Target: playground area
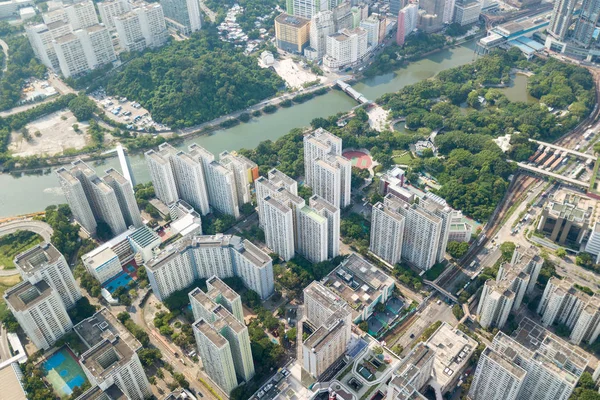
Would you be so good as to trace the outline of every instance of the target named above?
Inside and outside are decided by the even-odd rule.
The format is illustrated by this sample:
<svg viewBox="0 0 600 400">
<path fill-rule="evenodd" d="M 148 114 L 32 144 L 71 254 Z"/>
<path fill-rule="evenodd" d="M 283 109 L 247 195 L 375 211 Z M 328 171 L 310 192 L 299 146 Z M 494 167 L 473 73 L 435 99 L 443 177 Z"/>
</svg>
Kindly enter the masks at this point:
<svg viewBox="0 0 600 400">
<path fill-rule="evenodd" d="M 42 365 L 42 369 L 45 374 L 45 378 L 50 384 L 57 395 L 62 398 L 66 398 L 72 394 L 74 388 L 83 385 L 87 380 L 86 376 L 78 362 L 76 357 L 67 347 L 63 347 L 51 355 Z"/>
<path fill-rule="evenodd" d="M 367 154 L 361 151 L 351 150 L 353 151 L 347 151 L 343 153 L 343 156 L 350 160 L 351 160 L 352 166 L 361 169 L 369 169 L 373 165 L 373 161 L 371 157 Z"/>
</svg>

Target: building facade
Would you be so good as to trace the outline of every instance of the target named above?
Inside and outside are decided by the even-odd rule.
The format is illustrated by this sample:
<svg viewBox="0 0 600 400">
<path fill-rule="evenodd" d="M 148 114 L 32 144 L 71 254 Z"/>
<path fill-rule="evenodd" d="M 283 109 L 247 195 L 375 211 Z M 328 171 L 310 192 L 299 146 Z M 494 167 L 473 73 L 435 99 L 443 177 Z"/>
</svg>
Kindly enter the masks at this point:
<svg viewBox="0 0 600 400">
<path fill-rule="evenodd" d="M 166 22 L 169 28 L 184 35 L 188 36 L 195 32 L 201 30 L 202 22 L 199 0 L 161 0 L 160 4 L 162 5 Z"/>
<path fill-rule="evenodd" d="M 294 16 L 284 13 L 275 18 L 275 26 L 276 46 L 280 49 L 290 53 L 303 54 L 305 49 L 308 47 L 310 38 L 310 17 L 304 17 L 297 15 Z"/>
</svg>

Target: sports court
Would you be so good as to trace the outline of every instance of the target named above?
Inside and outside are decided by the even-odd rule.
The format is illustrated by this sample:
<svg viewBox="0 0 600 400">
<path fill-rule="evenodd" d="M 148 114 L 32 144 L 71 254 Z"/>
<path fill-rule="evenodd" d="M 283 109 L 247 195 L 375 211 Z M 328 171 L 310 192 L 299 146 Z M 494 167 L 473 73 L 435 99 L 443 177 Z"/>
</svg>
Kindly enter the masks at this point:
<svg viewBox="0 0 600 400">
<path fill-rule="evenodd" d="M 361 169 L 369 169 L 373 163 L 371 157 L 365 153 L 360 151 L 348 151 L 343 153 L 343 156 L 351 160 L 352 166 Z"/>
<path fill-rule="evenodd" d="M 63 398 L 71 395 L 75 387 L 83 385 L 87 380 L 85 374 L 79 364 L 76 357 L 66 346 L 51 355 L 42 365 L 42 369 L 45 374 L 45 378 L 50 384 L 57 395 Z"/>
</svg>

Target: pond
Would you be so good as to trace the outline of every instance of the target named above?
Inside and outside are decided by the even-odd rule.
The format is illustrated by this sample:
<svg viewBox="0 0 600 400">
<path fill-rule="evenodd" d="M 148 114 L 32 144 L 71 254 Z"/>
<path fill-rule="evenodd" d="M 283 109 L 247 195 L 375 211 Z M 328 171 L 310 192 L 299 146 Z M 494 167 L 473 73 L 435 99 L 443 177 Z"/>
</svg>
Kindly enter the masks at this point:
<svg viewBox="0 0 600 400">
<path fill-rule="evenodd" d="M 511 81 L 508 87 L 502 88 L 499 90 L 504 93 L 511 102 L 519 102 L 534 103 L 539 101 L 536 98 L 530 95 L 527 90 L 527 86 L 529 77 L 523 74 L 519 73 L 511 76 Z"/>
</svg>

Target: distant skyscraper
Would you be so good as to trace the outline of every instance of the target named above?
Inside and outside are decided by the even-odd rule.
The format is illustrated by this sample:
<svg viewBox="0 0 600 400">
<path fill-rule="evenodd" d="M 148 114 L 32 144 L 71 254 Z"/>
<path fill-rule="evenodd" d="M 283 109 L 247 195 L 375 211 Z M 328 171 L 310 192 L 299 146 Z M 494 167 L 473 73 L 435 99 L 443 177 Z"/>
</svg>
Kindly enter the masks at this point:
<svg viewBox="0 0 600 400">
<path fill-rule="evenodd" d="M 335 25 L 332 11 L 323 11 L 316 14 L 311 18 L 310 33 L 310 47 L 316 51 L 316 58 L 319 59 L 323 57 L 326 53 L 327 37 L 331 34 L 335 33 Z"/>
<path fill-rule="evenodd" d="M 32 284 L 35 284 L 43 280 L 45 281 L 58 293 L 66 308 L 71 308 L 82 296 L 79 287 L 76 282 L 67 262 L 63 255 L 50 243 L 44 243 L 35 246 L 15 256 L 14 262 L 22 278 Z"/>
<path fill-rule="evenodd" d="M 81 182 L 67 170 L 63 167 L 56 170 L 56 173 L 59 178 L 59 183 L 65 196 L 74 217 L 84 229 L 92 235 L 95 235 L 97 224 L 92 211 Z"/>
<path fill-rule="evenodd" d="M 262 217 L 265 233 L 265 241 L 268 247 L 275 253 L 285 260 L 289 260 L 294 257 L 295 253 L 294 226 L 294 212 L 291 208 L 274 198 L 268 196 L 261 200 L 263 211 L 263 217 Z"/>
<path fill-rule="evenodd" d="M 161 0 L 160 3 L 162 5 L 166 22 L 168 27 L 183 34 L 188 36 L 195 32 L 200 30 L 202 25 L 199 0 Z"/>
<path fill-rule="evenodd" d="M 424 10 L 426 13 L 419 15 L 419 29 L 424 31 L 426 33 L 431 33 L 439 31 L 444 27 L 444 15 L 446 0 L 424 0 L 419 3 L 419 8 Z"/>
<path fill-rule="evenodd" d="M 576 2 L 575 0 L 555 0 L 554 6 L 548 30 L 549 34 L 560 41 L 564 40 L 572 21 L 573 12 Z"/>
<path fill-rule="evenodd" d="M 224 151 L 219 156 L 219 161 L 223 166 L 231 171 L 234 179 L 238 204 L 242 205 L 247 203 L 251 203 L 251 193 L 250 186 L 254 179 L 258 177 L 258 165 L 242 155 L 234 154 Z"/>
<path fill-rule="evenodd" d="M 150 173 L 150 177 L 152 181 L 156 197 L 164 203 L 166 204 L 170 204 L 178 200 L 178 196 L 174 174 L 172 170 L 168 155 L 167 157 L 159 151 L 150 150 L 145 153 L 146 162 Z"/>
<path fill-rule="evenodd" d="M 327 256 L 329 259 L 337 257 L 339 254 L 340 230 L 340 210 L 318 195 L 313 195 L 309 200 L 309 206 L 316 212 L 323 217 L 327 219 L 327 242 L 328 254 Z"/>
<path fill-rule="evenodd" d="M 580 16 L 577 20 L 573 37 L 574 41 L 584 47 L 589 47 L 592 41 L 595 28 L 600 15 L 600 0 L 584 0 L 582 4 Z"/>
<path fill-rule="evenodd" d="M 406 0 L 390 0 L 389 11 L 392 15 L 397 16 L 401 9 L 405 7 L 407 2 Z"/>
<path fill-rule="evenodd" d="M 309 206 L 304 206 L 299 211 L 297 217 L 297 236 L 298 252 L 304 256 L 308 260 L 313 263 L 318 263 L 327 260 L 328 256 L 328 220 L 320 215 Z"/>
</svg>

